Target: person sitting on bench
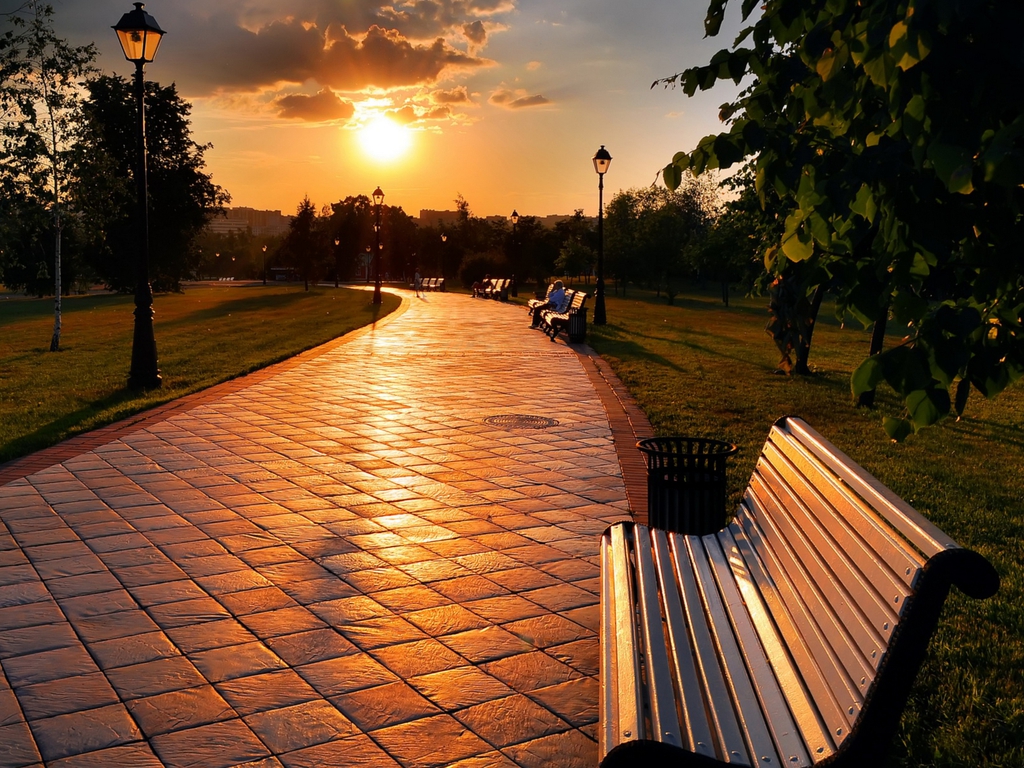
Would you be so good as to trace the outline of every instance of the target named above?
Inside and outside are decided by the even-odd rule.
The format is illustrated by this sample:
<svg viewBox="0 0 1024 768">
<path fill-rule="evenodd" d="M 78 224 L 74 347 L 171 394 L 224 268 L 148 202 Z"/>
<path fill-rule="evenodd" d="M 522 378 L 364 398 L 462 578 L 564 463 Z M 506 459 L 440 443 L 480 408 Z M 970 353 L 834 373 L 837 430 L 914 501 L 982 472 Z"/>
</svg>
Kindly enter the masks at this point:
<svg viewBox="0 0 1024 768">
<path fill-rule="evenodd" d="M 531 327 L 538 328 L 540 323 L 542 311 L 551 309 L 558 312 L 564 311 L 567 297 L 563 284 L 561 280 L 556 280 L 553 285 L 551 290 L 548 294 L 547 303 L 535 307 L 531 310 L 532 314 L 532 320 Z"/>
</svg>

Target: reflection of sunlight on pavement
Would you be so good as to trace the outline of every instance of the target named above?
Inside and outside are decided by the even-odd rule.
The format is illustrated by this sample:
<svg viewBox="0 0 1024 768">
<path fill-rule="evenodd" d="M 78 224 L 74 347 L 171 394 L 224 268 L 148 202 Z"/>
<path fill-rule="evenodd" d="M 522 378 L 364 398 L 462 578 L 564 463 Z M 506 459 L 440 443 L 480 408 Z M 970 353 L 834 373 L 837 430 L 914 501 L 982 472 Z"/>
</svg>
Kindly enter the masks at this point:
<svg viewBox="0 0 1024 768">
<path fill-rule="evenodd" d="M 35 547 L 52 544 L 88 560 L 101 594 L 54 595 L 34 570 L 25 586 L 64 610 L 25 612 L 19 626 L 47 625 L 19 647 L 24 655 L 51 650 L 47 637 L 63 637 L 75 670 L 48 666 L 50 679 L 90 672 L 132 705 L 109 704 L 110 719 L 80 718 L 81 733 L 61 748 L 70 757 L 109 743 L 129 764 L 240 763 L 280 756 L 286 765 L 498 764 L 585 766 L 597 764 L 599 533 L 627 511 L 625 490 L 604 405 L 575 352 L 530 330 L 523 308 L 446 293 L 413 302 L 411 292 L 397 291 L 405 300 L 397 312 L 316 356 L 140 429 L 27 479 L 0 486 L 0 514 L 32 534 Z M 212 725 L 193 707 L 137 729 L 132 718 L 189 697 L 201 681 L 211 702 L 220 702 Z M 495 426 L 486 419 L 517 414 L 556 420 L 548 429 Z M 123 641 L 134 655 L 100 671 L 94 662 Z M 92 500 L 84 519 L 62 505 L 66 493 Z M 39 755 L 32 728 L 17 730 L 28 754 Z M 52 687 L 55 705 L 66 707 L 68 681 Z M 107 704 L 83 694 L 84 709 Z M 111 736 L 111 725 L 123 722 L 126 736 Z M 537 386 L 539 370 L 552 385 Z"/>
</svg>

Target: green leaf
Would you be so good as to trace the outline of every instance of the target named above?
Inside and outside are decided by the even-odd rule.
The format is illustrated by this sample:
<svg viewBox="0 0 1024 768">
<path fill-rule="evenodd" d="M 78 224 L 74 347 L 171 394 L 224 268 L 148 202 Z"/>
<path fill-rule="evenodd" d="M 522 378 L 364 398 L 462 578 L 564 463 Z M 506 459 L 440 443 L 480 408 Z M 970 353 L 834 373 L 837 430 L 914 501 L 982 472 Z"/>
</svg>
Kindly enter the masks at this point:
<svg viewBox="0 0 1024 768">
<path fill-rule="evenodd" d="M 928 147 L 927 156 L 931 162 L 939 179 L 946 185 L 950 192 L 968 194 L 973 191 L 972 178 L 972 155 L 965 147 L 948 144 L 938 141 L 934 141 Z"/>
<path fill-rule="evenodd" d="M 895 70 L 893 59 L 889 54 L 882 53 L 864 62 L 863 67 L 864 71 L 875 86 L 882 88 L 887 88 Z"/>
<path fill-rule="evenodd" d="M 726 0 L 711 0 L 704 23 L 706 36 L 711 37 L 715 36 L 719 33 L 724 16 Z"/>
<path fill-rule="evenodd" d="M 788 259 L 794 262 L 800 262 L 810 258 L 813 254 L 813 241 L 803 228 L 803 220 L 799 213 L 788 216 L 786 222 L 786 228 L 782 244 L 782 250 Z"/>
<path fill-rule="evenodd" d="M 888 436 L 895 442 L 899 443 L 903 441 L 914 432 L 913 425 L 908 421 L 904 419 L 898 419 L 886 416 L 883 420 L 883 427 Z"/>
<path fill-rule="evenodd" d="M 912 420 L 916 427 L 925 427 L 933 425 L 950 412 L 950 398 L 947 390 L 938 388 L 929 388 L 921 390 L 916 390 L 908 394 L 905 401 Z"/>
<path fill-rule="evenodd" d="M 865 359 L 854 372 L 851 378 L 851 388 L 853 396 L 857 397 L 865 392 L 875 390 L 884 379 L 882 368 L 876 355 Z"/>
<path fill-rule="evenodd" d="M 663 170 L 663 176 L 666 187 L 674 192 L 679 187 L 682 181 L 682 171 L 678 165 L 673 163 L 666 166 Z"/>
<path fill-rule="evenodd" d="M 877 211 L 877 205 L 871 190 L 866 183 L 861 185 L 856 196 L 850 206 L 851 212 L 859 215 L 871 224 L 874 220 Z"/>
</svg>

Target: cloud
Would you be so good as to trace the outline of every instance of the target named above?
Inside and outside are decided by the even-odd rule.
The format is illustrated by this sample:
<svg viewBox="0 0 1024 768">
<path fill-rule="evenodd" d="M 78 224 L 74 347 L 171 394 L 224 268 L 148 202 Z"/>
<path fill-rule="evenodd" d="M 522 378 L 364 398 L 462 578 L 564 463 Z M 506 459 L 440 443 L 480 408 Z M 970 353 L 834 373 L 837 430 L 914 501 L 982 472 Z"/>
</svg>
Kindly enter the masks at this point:
<svg viewBox="0 0 1024 768">
<path fill-rule="evenodd" d="M 277 88 L 284 84 L 301 84 L 311 82 L 337 90 L 355 92 L 372 88 L 391 89 L 432 84 L 453 72 L 471 70 L 492 65 L 492 61 L 455 48 L 440 36 L 425 41 L 394 28 L 371 24 L 364 34 L 349 33 L 350 28 L 336 23 L 303 20 L 299 17 L 271 21 L 261 26 L 244 27 L 234 18 L 223 13 L 216 13 L 194 28 L 186 45 L 168 49 L 167 64 L 177 73 L 183 93 L 188 96 L 200 97 L 228 91 L 251 92 Z"/>
<path fill-rule="evenodd" d="M 531 71 L 535 71 L 539 69 L 543 66 L 543 63 L 539 61 L 529 61 L 526 66 L 527 70 Z"/>
<path fill-rule="evenodd" d="M 491 94 L 489 102 L 494 105 L 510 109 L 518 109 L 545 105 L 551 103 L 549 99 L 540 94 L 532 95 L 528 95 L 525 91 L 521 90 L 513 91 L 506 88 L 500 88 Z"/>
<path fill-rule="evenodd" d="M 433 101 L 438 104 L 471 104 L 472 101 L 466 86 L 459 86 L 449 90 L 441 89 L 433 91 L 430 96 Z"/>
<path fill-rule="evenodd" d="M 275 100 L 273 104 L 278 110 L 278 115 L 284 118 L 305 120 L 311 122 L 320 122 L 340 120 L 347 120 L 353 116 L 355 109 L 352 103 L 341 98 L 328 88 L 325 88 L 315 95 L 294 94 L 281 97 Z"/>
<path fill-rule="evenodd" d="M 445 105 L 429 107 L 424 107 L 408 104 L 399 108 L 385 111 L 385 116 L 401 125 L 408 125 L 415 122 L 448 120 L 452 115 L 451 108 Z"/>
<path fill-rule="evenodd" d="M 486 44 L 487 38 L 487 32 L 483 24 L 479 19 L 470 23 L 463 24 L 462 29 L 463 34 L 468 41 L 475 47 L 480 47 Z"/>
</svg>

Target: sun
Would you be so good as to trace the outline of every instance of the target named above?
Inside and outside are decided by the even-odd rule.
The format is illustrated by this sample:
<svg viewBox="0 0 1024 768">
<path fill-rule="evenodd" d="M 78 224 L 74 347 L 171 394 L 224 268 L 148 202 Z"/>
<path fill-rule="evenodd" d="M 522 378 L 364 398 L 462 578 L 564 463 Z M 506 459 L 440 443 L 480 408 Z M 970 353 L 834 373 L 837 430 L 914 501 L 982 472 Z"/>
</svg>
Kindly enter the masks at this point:
<svg viewBox="0 0 1024 768">
<path fill-rule="evenodd" d="M 371 158 L 379 162 L 389 162 L 395 160 L 404 155 L 411 145 L 412 137 L 410 131 L 384 116 L 377 116 L 360 129 L 359 138 L 364 152 Z"/>
</svg>

